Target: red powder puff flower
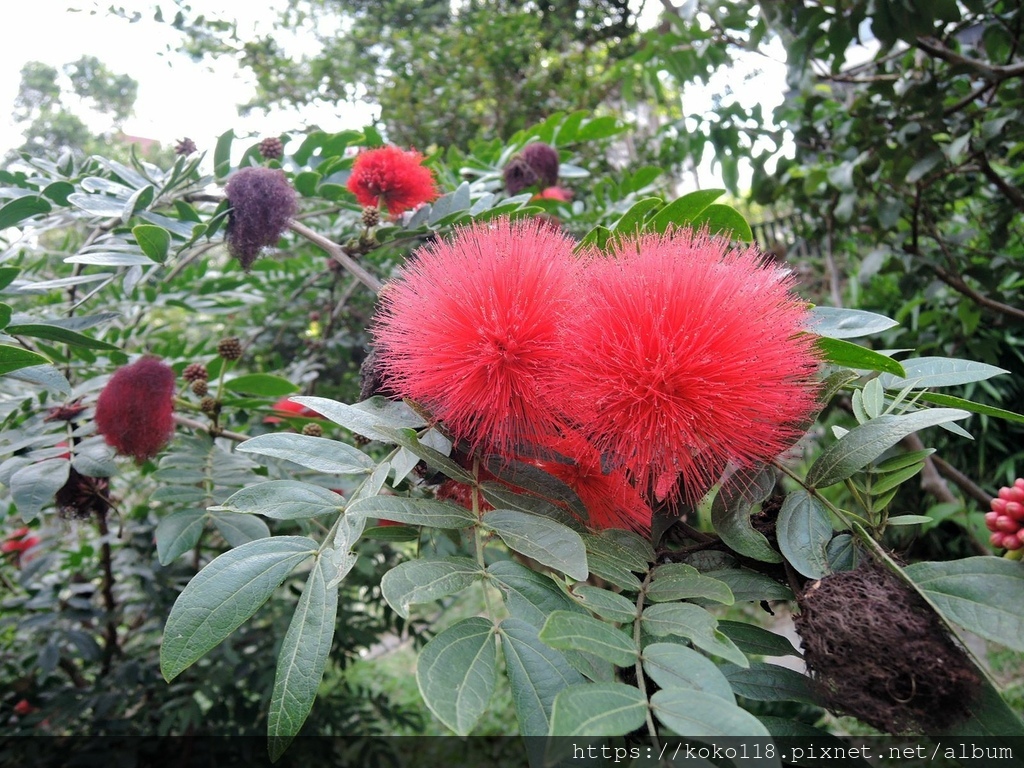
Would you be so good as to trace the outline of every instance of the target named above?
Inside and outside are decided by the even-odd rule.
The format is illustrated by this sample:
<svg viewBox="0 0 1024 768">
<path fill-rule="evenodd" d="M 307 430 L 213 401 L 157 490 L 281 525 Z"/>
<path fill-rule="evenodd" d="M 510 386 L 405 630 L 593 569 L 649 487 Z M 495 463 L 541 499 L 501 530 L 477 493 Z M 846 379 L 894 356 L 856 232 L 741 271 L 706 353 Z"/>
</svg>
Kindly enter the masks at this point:
<svg viewBox="0 0 1024 768">
<path fill-rule="evenodd" d="M 579 436 L 571 435 L 565 438 L 548 443 L 546 447 L 557 454 L 549 459 L 534 459 L 534 464 L 572 488 L 587 509 L 589 518 L 586 522 L 591 529 L 599 530 L 612 529 L 634 530 L 639 533 L 650 533 L 652 511 L 628 480 L 624 471 L 618 468 L 605 473 L 599 452 Z"/>
<path fill-rule="evenodd" d="M 711 487 L 730 460 L 742 466 L 774 458 L 799 437 L 799 422 L 813 410 L 816 392 L 815 375 L 818 362 L 812 338 L 800 332 L 808 314 L 798 298 L 790 292 L 791 281 L 782 271 L 765 266 L 756 248 L 731 249 L 727 241 L 683 229 L 666 235 L 647 235 L 617 245 L 615 257 L 591 262 L 588 287 L 570 318 L 565 344 L 575 351 L 572 365 L 561 379 L 562 391 L 572 393 L 574 414 L 596 447 L 628 471 L 642 493 L 653 489 L 657 498 L 679 499 L 679 478 L 687 501 L 696 501 Z"/>
<path fill-rule="evenodd" d="M 426 406 L 458 437 L 477 447 L 483 444 L 509 457 L 521 442 L 532 442 L 559 432 L 560 416 L 550 384 L 555 373 L 568 363 L 561 342 L 560 323 L 578 283 L 578 269 L 571 255 L 573 242 L 563 235 L 532 221 L 512 222 L 502 219 L 490 224 L 479 224 L 457 230 L 452 240 L 433 243 L 419 250 L 400 276 L 382 292 L 382 306 L 373 329 L 379 355 L 378 365 L 389 388 Z"/>
<path fill-rule="evenodd" d="M 544 189 L 532 198 L 535 199 L 543 199 L 561 202 L 571 202 L 573 195 L 571 190 L 558 186 L 552 186 Z"/>
<path fill-rule="evenodd" d="M 378 207 L 382 201 L 391 215 L 395 215 L 436 199 L 438 193 L 432 172 L 422 164 L 423 156 L 414 150 L 404 151 L 394 145 L 363 151 L 356 158 L 346 187 L 354 194 L 361 205 L 368 207 Z"/>
<path fill-rule="evenodd" d="M 20 716 L 26 716 L 35 712 L 39 711 L 38 707 L 33 706 L 27 699 L 22 699 L 16 703 L 13 709 L 14 713 Z"/>
<path fill-rule="evenodd" d="M 0 545 L 0 552 L 6 555 L 10 555 L 15 566 L 20 566 L 23 555 L 29 550 L 36 546 L 40 541 L 39 537 L 31 535 L 31 529 L 27 527 L 21 527 L 10 534 Z"/>
<path fill-rule="evenodd" d="M 296 193 L 281 170 L 262 167 L 247 167 L 239 170 L 230 178 L 225 188 L 226 197 L 231 207 L 226 234 L 226 240 L 230 251 L 247 272 L 263 249 L 275 246 L 287 227 L 289 219 L 296 213 L 298 206 Z"/>
<path fill-rule="evenodd" d="M 262 420 L 266 424 L 277 424 L 281 422 L 286 418 L 295 417 L 306 417 L 315 418 L 319 416 L 316 412 L 296 402 L 292 401 L 287 398 L 282 398 L 273 404 L 272 409 L 276 415 L 268 415 Z"/>
<path fill-rule="evenodd" d="M 156 455 L 169 441 L 174 431 L 173 410 L 173 399 L 175 391 L 175 375 L 172 369 L 156 357 L 147 356 L 118 370 L 110 380 L 98 398 L 95 416 L 97 430 L 119 454 L 132 456 L 140 463 Z"/>
</svg>

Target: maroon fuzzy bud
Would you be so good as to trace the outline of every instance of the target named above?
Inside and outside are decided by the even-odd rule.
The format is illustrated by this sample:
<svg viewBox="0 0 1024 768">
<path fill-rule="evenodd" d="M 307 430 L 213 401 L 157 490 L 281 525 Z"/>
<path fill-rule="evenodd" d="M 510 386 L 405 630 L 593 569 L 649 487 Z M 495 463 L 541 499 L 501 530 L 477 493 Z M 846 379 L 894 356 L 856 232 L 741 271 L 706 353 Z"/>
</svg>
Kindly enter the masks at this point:
<svg viewBox="0 0 1024 768">
<path fill-rule="evenodd" d="M 119 454 L 133 457 L 140 463 L 156 455 L 169 441 L 174 431 L 173 410 L 173 399 L 175 392 L 175 376 L 173 370 L 156 357 L 147 356 L 118 370 L 101 393 L 97 402 L 95 417 L 97 430 Z"/>
<path fill-rule="evenodd" d="M 540 142 L 535 142 L 526 145 L 521 152 L 520 155 L 536 173 L 542 187 L 551 187 L 557 184 L 560 162 L 557 150 L 547 144 Z"/>
<path fill-rule="evenodd" d="M 185 137 L 176 144 L 174 151 L 177 155 L 187 156 L 197 151 L 197 146 L 193 140 L 187 137 Z"/>
<path fill-rule="evenodd" d="M 538 183 L 538 175 L 524 158 L 520 156 L 514 156 L 502 171 L 506 189 L 510 195 L 517 195 L 525 189 Z"/>
<path fill-rule="evenodd" d="M 286 227 L 289 220 L 297 211 L 296 193 L 281 170 L 261 167 L 246 167 L 236 172 L 227 183 L 225 190 L 231 208 L 226 234 L 226 238 L 230 252 L 237 258 L 245 270 L 249 269 L 263 248 L 275 246 Z"/>
</svg>

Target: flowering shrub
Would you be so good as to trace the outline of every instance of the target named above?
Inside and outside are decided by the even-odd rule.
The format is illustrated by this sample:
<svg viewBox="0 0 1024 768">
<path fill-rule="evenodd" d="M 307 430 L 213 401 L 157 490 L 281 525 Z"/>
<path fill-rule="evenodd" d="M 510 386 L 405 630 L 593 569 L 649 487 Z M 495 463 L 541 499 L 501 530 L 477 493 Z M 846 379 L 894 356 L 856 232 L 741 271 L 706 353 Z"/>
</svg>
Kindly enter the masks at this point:
<svg viewBox="0 0 1024 768">
<path fill-rule="evenodd" d="M 987 552 L 957 560 L 898 563 L 888 549 L 892 530 L 921 530 L 938 523 L 925 509 L 904 509 L 898 493 L 915 475 L 936 469 L 930 450 L 906 442 L 925 429 L 1024 416 L 933 390 L 1002 374 L 984 363 L 870 349 L 896 322 L 876 313 L 809 305 L 797 296 L 793 272 L 761 257 L 746 222 L 711 189 L 671 198 L 653 168 L 630 169 L 578 192 L 560 227 L 545 218 L 545 198 L 504 193 L 512 157 L 528 165 L 541 187 L 555 184 L 549 150 L 567 163 L 581 145 L 614 141 L 624 127 L 578 114 L 558 116 L 498 144 L 427 158 L 380 144 L 376 132 L 311 133 L 281 149 L 253 145 L 231 176 L 229 135 L 221 139 L 212 178 L 203 174 L 201 153 L 179 156 L 171 169 L 74 161 L 68 166 L 40 162 L 10 183 L 3 215 L 26 230 L 88 225 L 75 254 L 55 260 L 33 251 L 32 238 L 12 246 L 0 279 L 20 281 L 11 299 L 32 322 L 6 313 L 3 481 L 12 510 L 47 542 L 46 552 L 17 572 L 6 558 L 17 622 L 11 646 L 34 681 L 20 693 L 58 730 L 87 729 L 98 701 L 170 734 L 258 721 L 276 759 L 307 723 L 319 732 L 388 731 L 402 714 L 342 692 L 342 667 L 387 633 L 415 636 L 417 688 L 439 725 L 463 736 L 477 731 L 504 676 L 520 734 L 616 737 L 786 736 L 791 725 L 762 709 L 797 700 L 814 714 L 800 729 L 826 738 L 824 710 L 853 715 L 879 728 L 1020 735 L 1021 723 L 955 637 L 958 626 L 1019 651 L 1024 625 L 1006 610 L 1024 581 L 1019 562 Z M 773 603 L 801 606 L 808 675 L 763 660 L 800 652 L 757 613 Z M 160 633 L 159 670 L 171 685 L 113 697 L 133 650 Z M 870 647 L 883 627 L 912 627 L 922 638 L 886 675 L 900 642 Z M 480 611 L 434 628 L 438 604 L 448 607 L 469 589 L 480 597 Z M 852 590 L 872 630 L 848 634 L 834 616 Z M 1016 490 L 1007 488 L 989 518 L 1001 534 L 1017 512 Z M 961 512 L 962 536 L 980 546 L 981 515 Z M 273 426 L 291 414 L 318 419 L 301 433 Z M 289 247 L 255 264 L 250 260 L 282 236 Z M 160 352 L 127 365 L 126 353 Z M 938 720 L 926 711 L 956 700 Z M 941 652 L 943 670 L 920 661 Z M 232 700 L 240 676 L 252 687 Z M 849 639 L 850 655 L 827 651 Z M 77 575 L 93 562 L 96 578 Z"/>
</svg>

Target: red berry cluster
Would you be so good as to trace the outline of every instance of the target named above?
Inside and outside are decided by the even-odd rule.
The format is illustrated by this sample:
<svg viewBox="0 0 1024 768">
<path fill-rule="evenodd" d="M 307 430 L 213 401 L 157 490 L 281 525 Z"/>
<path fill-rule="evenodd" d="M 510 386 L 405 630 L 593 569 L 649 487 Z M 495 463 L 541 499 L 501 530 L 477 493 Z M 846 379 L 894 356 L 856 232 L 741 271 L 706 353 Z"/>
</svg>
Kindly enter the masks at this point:
<svg viewBox="0 0 1024 768">
<path fill-rule="evenodd" d="M 991 511 L 985 515 L 986 526 L 992 533 L 990 540 L 993 545 L 1012 551 L 1024 548 L 1024 478 L 1018 478 L 1013 486 L 1001 488 L 996 498 L 991 501 Z"/>
</svg>

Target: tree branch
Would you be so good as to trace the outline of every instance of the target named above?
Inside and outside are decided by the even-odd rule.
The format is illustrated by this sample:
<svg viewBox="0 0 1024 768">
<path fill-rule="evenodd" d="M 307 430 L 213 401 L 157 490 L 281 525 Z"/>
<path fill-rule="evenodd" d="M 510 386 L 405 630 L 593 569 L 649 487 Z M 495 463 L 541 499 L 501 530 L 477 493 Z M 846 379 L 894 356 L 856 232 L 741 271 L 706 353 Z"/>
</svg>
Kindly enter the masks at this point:
<svg viewBox="0 0 1024 768">
<path fill-rule="evenodd" d="M 983 174 L 992 184 L 998 188 L 1001 193 L 1011 201 L 1018 210 L 1024 212 L 1024 192 L 1010 184 L 998 174 L 988 161 L 987 156 L 983 153 L 979 153 L 975 159 L 978 162 L 980 170 Z"/>
<path fill-rule="evenodd" d="M 289 227 L 292 231 L 308 240 L 323 250 L 371 290 L 375 293 L 379 293 L 384 283 L 369 272 L 349 256 L 347 252 L 341 246 L 293 219 L 289 223 Z"/>
<path fill-rule="evenodd" d="M 1015 77 L 1024 76 L 1024 63 L 1009 65 L 991 65 L 983 61 L 958 54 L 938 40 L 931 37 L 917 37 L 915 42 L 916 47 L 933 56 L 954 65 L 962 66 L 971 70 L 986 80 L 993 82 L 998 82 Z"/>
<path fill-rule="evenodd" d="M 173 417 L 176 423 L 207 433 L 214 437 L 223 437 L 238 442 L 243 442 L 250 439 L 250 436 L 225 430 L 215 429 L 211 425 L 189 417 L 176 413 Z"/>
</svg>

